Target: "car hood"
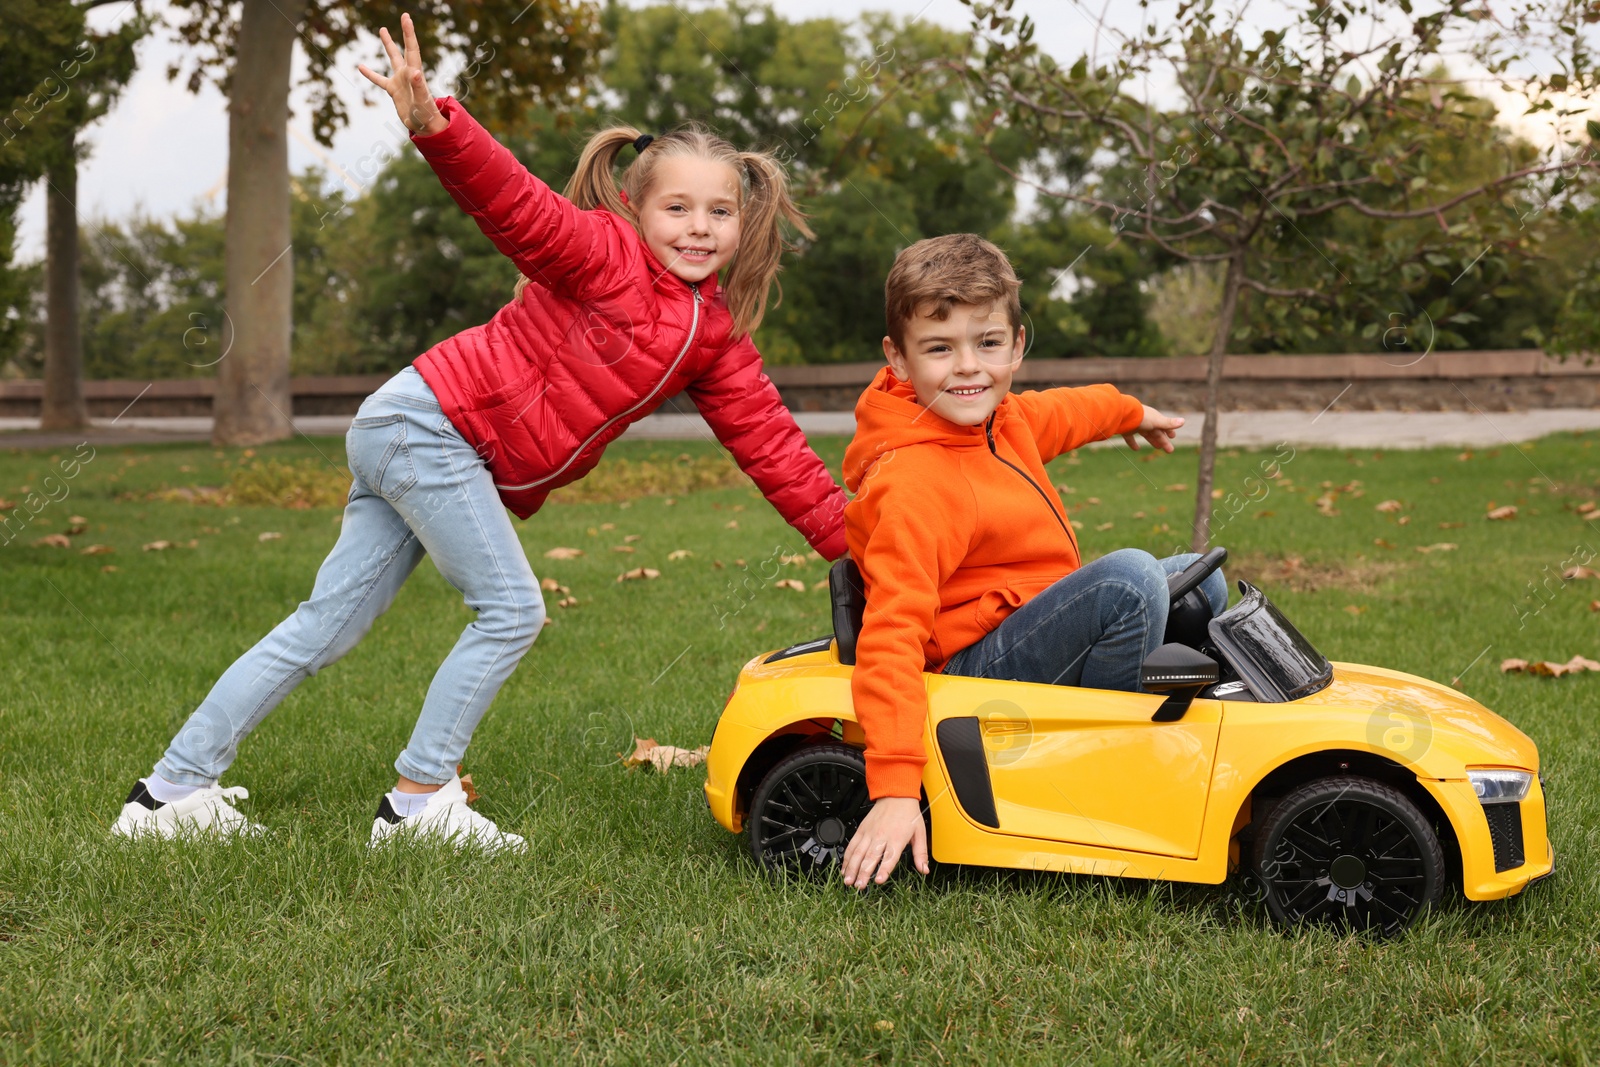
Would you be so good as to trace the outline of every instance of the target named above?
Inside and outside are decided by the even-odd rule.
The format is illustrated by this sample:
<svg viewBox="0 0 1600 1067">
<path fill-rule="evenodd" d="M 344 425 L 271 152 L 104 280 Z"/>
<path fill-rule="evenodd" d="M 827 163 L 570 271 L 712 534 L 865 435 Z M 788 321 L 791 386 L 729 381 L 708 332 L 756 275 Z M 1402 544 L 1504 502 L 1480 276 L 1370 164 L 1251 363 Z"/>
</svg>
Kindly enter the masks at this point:
<svg viewBox="0 0 1600 1067">
<path fill-rule="evenodd" d="M 1462 692 L 1420 676 L 1361 664 L 1333 663 L 1333 681 L 1323 690 L 1294 702 L 1305 705 L 1339 705 L 1366 710 L 1370 716 L 1368 732 L 1371 742 L 1412 757 L 1408 762 L 1430 763 L 1426 756 L 1443 754 L 1437 749 L 1446 749 L 1464 765 L 1503 765 L 1538 771 L 1538 748 L 1530 738 L 1511 723 Z"/>
</svg>

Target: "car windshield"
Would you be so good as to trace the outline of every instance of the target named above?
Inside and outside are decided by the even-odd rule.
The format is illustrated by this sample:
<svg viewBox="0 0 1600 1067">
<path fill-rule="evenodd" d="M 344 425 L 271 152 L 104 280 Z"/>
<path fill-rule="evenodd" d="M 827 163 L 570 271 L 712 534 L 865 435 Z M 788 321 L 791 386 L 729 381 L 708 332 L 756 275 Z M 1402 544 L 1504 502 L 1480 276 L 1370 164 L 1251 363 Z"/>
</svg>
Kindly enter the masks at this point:
<svg viewBox="0 0 1600 1067">
<path fill-rule="evenodd" d="M 1243 599 L 1234 607 L 1212 621 L 1213 635 L 1238 672 L 1263 701 L 1294 700 L 1324 688 L 1332 679 L 1331 663 L 1282 614 L 1259 590 L 1245 582 L 1240 582 Z"/>
</svg>

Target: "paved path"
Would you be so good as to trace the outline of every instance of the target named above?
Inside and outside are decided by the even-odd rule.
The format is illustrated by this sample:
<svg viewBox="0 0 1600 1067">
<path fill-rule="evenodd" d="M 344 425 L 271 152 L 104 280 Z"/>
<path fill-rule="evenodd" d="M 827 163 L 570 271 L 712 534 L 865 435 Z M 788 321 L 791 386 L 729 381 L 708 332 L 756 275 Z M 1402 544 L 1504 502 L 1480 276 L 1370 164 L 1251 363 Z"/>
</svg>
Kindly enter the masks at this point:
<svg viewBox="0 0 1600 1067">
<path fill-rule="evenodd" d="M 1299 446 L 1400 449 L 1432 447 L 1486 447 L 1533 439 L 1554 432 L 1600 430 L 1600 409 L 1540 409 L 1516 412 L 1403 412 L 1295 411 L 1227 412 L 1221 416 L 1220 442 L 1223 447 L 1273 446 L 1285 442 Z M 212 424 L 209 417 L 125 418 L 98 421 L 88 433 L 40 433 L 31 419 L 0 418 L 0 449 L 68 448 L 84 440 L 106 446 L 208 441 Z M 674 440 L 713 439 L 709 429 L 697 415 L 654 414 L 631 427 L 625 437 L 635 440 Z M 852 412 L 814 412 L 797 414 L 797 420 L 808 436 L 847 436 L 855 430 Z M 295 420 L 296 429 L 311 436 L 343 436 L 353 416 L 306 416 Z M 1179 436 L 1180 443 L 1197 445 L 1204 420 L 1199 414 L 1185 414 L 1188 421 Z"/>
</svg>

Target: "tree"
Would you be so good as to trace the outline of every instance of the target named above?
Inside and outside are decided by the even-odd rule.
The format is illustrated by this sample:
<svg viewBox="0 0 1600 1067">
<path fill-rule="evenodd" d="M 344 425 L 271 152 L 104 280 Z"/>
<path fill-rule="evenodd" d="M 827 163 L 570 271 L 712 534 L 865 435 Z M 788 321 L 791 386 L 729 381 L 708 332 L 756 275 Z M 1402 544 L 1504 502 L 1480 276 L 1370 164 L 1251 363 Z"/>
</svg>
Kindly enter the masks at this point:
<svg viewBox="0 0 1600 1067">
<path fill-rule="evenodd" d="M 584 77 L 599 41 L 594 8 L 585 0 L 427 0 L 405 5 L 393 0 L 174 0 L 173 7 L 183 15 L 176 36 L 196 49 L 186 82 L 192 92 L 209 80 L 229 96 L 229 145 L 226 294 L 223 334 L 225 357 L 218 363 L 214 439 L 217 444 L 254 444 L 290 434 L 288 381 L 294 296 L 294 267 L 287 144 L 291 63 L 296 40 L 303 42 L 311 95 L 313 136 L 326 145 L 347 116 L 332 83 L 335 62 L 365 26 L 397 25 L 402 7 L 414 15 L 423 48 L 436 64 L 457 57 L 469 65 L 454 96 L 482 99 L 484 118 L 509 119 L 528 101 L 563 100 Z"/>
<path fill-rule="evenodd" d="M 1185 0 L 1174 13 L 1127 38 L 1101 26 L 1120 43 L 1109 62 L 1093 65 L 1087 53 L 1066 67 L 1038 51 L 1031 22 L 1009 15 L 1013 0 L 963 0 L 972 8 L 974 33 L 986 46 L 961 64 L 992 128 L 1019 127 L 1042 141 L 1068 139 L 1114 161 L 1073 184 L 1039 187 L 1041 192 L 1107 216 L 1120 237 L 1148 244 L 1173 262 L 1215 263 L 1224 274 L 1210 353 L 1192 549 L 1208 545 L 1222 363 L 1244 295 L 1266 302 L 1280 329 L 1316 330 L 1338 319 L 1361 318 L 1380 326 L 1397 299 L 1414 303 L 1436 269 L 1482 270 L 1485 257 L 1509 255 L 1519 239 L 1520 206 L 1529 198 L 1570 198 L 1597 166 L 1590 153 L 1538 162 L 1507 158 L 1494 176 L 1459 189 L 1434 167 L 1438 143 L 1470 135 L 1469 96 L 1447 80 L 1431 76 L 1448 41 L 1470 40 L 1474 57 L 1495 74 L 1507 78 L 1526 41 L 1565 42 L 1559 88 L 1593 72 L 1582 33 L 1562 34 L 1559 2 L 1550 12 L 1528 0 L 1512 34 L 1481 32 L 1482 9 L 1466 0 L 1448 0 L 1435 12 L 1416 16 L 1409 0 L 1369 6 L 1354 0 L 1299 0 L 1275 29 L 1253 16 L 1247 39 L 1243 8 L 1222 14 L 1211 0 Z M 1173 85 L 1176 106 L 1163 111 L 1128 90 L 1157 71 Z M 1375 240 L 1356 248 L 1342 242 L 1339 223 L 1356 215 L 1385 224 Z M 1461 303 L 1448 289 L 1420 311 L 1444 328 L 1458 321 Z M 1425 238 L 1397 227 L 1410 219 L 1435 222 Z M 1553 178 L 1547 195 L 1529 182 Z"/>
<path fill-rule="evenodd" d="M 105 113 L 134 70 L 134 47 L 149 26 L 140 12 L 108 34 L 88 32 L 86 14 L 111 0 L 82 0 L 78 3 L 39 3 L 34 0 L 6 0 L 2 20 L 7 72 L 0 83 L 0 98 L 8 102 L 4 146 L 0 151 L 0 191 L 0 209 L 6 213 L 6 261 L 10 259 L 14 234 L 13 218 L 22 188 L 43 176 L 47 189 L 45 360 L 41 420 L 43 430 L 74 429 L 88 425 L 88 412 L 82 389 L 82 350 L 80 337 L 77 196 L 78 136 L 82 129 Z"/>
</svg>

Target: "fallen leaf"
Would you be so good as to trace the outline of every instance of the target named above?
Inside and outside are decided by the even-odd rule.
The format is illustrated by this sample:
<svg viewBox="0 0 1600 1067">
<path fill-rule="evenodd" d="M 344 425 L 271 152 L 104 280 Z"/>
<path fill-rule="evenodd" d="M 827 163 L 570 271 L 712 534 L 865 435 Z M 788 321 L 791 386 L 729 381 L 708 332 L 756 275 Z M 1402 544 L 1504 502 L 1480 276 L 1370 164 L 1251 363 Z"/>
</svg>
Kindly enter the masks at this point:
<svg viewBox="0 0 1600 1067">
<path fill-rule="evenodd" d="M 735 566 L 741 567 L 745 567 L 746 563 L 745 559 L 741 558 L 737 558 L 733 561 Z"/>
<path fill-rule="evenodd" d="M 1463 522 L 1451 522 L 1443 521 L 1438 523 L 1438 529 L 1446 529 L 1463 528 L 1466 524 Z"/>
<path fill-rule="evenodd" d="M 560 588 L 560 584 L 558 580 L 550 577 L 541 580 L 541 589 L 544 591 L 555 591 Z"/>
<path fill-rule="evenodd" d="M 15 502 L 8 499 L 0 498 L 0 510 L 10 510 L 16 506 Z"/>
<path fill-rule="evenodd" d="M 1504 505 L 1504 506 L 1493 508 L 1487 512 L 1485 517 L 1492 521 L 1506 520 L 1514 518 L 1517 514 L 1518 508 L 1514 505 Z"/>
<path fill-rule="evenodd" d="M 471 804 L 475 802 L 479 798 L 480 794 L 475 788 L 471 774 L 459 774 L 459 765 L 458 768 L 458 779 L 460 784 L 466 795 L 466 803 Z"/>
<path fill-rule="evenodd" d="M 1101 502 L 1100 498 L 1092 496 L 1083 501 L 1084 505 L 1099 505 Z"/>
<path fill-rule="evenodd" d="M 1409 524 L 1412 516 L 1404 515 L 1397 518 L 1397 524 L 1401 526 Z"/>
<path fill-rule="evenodd" d="M 804 566 L 809 562 L 810 557 L 801 553 L 780 555 L 779 561 L 781 565 L 793 565 Z"/>
<path fill-rule="evenodd" d="M 625 545 L 617 545 L 612 547 L 611 551 L 618 553 L 632 554 L 636 552 L 636 549 L 631 545 L 623 544 Z"/>
<path fill-rule="evenodd" d="M 66 535 L 60 534 L 50 534 L 33 541 L 34 546 L 39 547 L 53 547 L 66 548 L 71 547 L 71 541 Z"/>
<path fill-rule="evenodd" d="M 1146 512 L 1140 511 L 1133 512 L 1132 518 L 1137 519 L 1142 519 L 1147 517 Z"/>
<path fill-rule="evenodd" d="M 1339 514 L 1338 508 L 1334 507 L 1337 493 L 1331 489 L 1321 494 L 1315 501 L 1316 509 L 1325 517 L 1332 517 Z"/>
<path fill-rule="evenodd" d="M 1113 521 L 1109 521 L 1098 525 L 1095 528 L 1097 532 L 1103 532 L 1111 529 L 1115 526 Z"/>
<path fill-rule="evenodd" d="M 692 550 L 678 549 L 669 553 L 668 558 L 669 561 L 675 561 L 687 558 L 693 555 Z"/>
<path fill-rule="evenodd" d="M 258 542 L 264 542 L 272 540 L 277 540 L 282 538 L 282 533 L 274 531 L 267 531 L 258 535 Z"/>
<path fill-rule="evenodd" d="M 1473 458 L 1473 452 L 1469 451 L 1463 451 L 1457 455 L 1457 461 L 1467 461 Z"/>
<path fill-rule="evenodd" d="M 66 532 L 69 535 L 77 535 L 86 531 L 88 527 L 88 520 L 83 517 L 74 515 L 68 519 L 69 526 Z"/>
<path fill-rule="evenodd" d="M 1375 510 L 1379 512 L 1388 513 L 1396 512 L 1401 510 L 1403 506 L 1399 500 L 1390 499 L 1381 502 L 1375 506 Z"/>
<path fill-rule="evenodd" d="M 1069 485 L 1064 483 L 1055 485 L 1058 492 L 1063 495 L 1072 495 L 1076 493 L 1076 489 Z"/>
<path fill-rule="evenodd" d="M 1600 612 L 1600 600 L 1595 600 L 1590 602 L 1589 609 L 1592 612 Z"/>
<path fill-rule="evenodd" d="M 1211 496 L 1213 500 L 1218 500 L 1223 498 L 1225 494 L 1222 489 L 1213 489 L 1211 492 Z"/>
<path fill-rule="evenodd" d="M 1571 659 L 1564 663 L 1559 663 L 1552 661 L 1529 661 L 1521 659 L 1507 659 L 1502 661 L 1501 666 L 1502 673 L 1522 672 L 1544 677 L 1560 677 L 1566 674 L 1587 671 L 1600 671 L 1600 663 L 1575 654 Z"/>
<path fill-rule="evenodd" d="M 894 1024 L 891 1020 L 881 1019 L 874 1022 L 874 1028 L 881 1032 L 892 1032 L 894 1029 Z"/>
<path fill-rule="evenodd" d="M 556 605 L 560 608 L 567 608 L 577 606 L 579 602 L 575 597 L 567 596 L 559 600 Z"/>
<path fill-rule="evenodd" d="M 1351 604 L 1346 606 L 1341 610 L 1353 616 L 1357 616 L 1367 610 L 1367 606 Z"/>
<path fill-rule="evenodd" d="M 116 565 L 104 565 L 100 568 L 103 573 L 117 572 L 119 569 Z"/>
<path fill-rule="evenodd" d="M 1567 580 L 1576 580 L 1594 578 L 1600 575 L 1599 573 L 1585 566 L 1575 566 L 1563 572 L 1562 577 Z"/>
<path fill-rule="evenodd" d="M 600 525 L 599 529 L 608 531 L 616 528 L 614 523 L 607 522 Z"/>
<path fill-rule="evenodd" d="M 1376 546 L 1391 550 L 1397 547 L 1391 542 L 1381 537 L 1374 539 L 1373 544 Z"/>
<path fill-rule="evenodd" d="M 703 763 L 709 750 L 709 745 L 690 750 L 668 745 L 660 745 L 652 738 L 636 738 L 634 751 L 623 759 L 623 765 L 629 768 L 644 766 L 650 766 L 663 773 L 676 766 L 687 767 Z"/>
<path fill-rule="evenodd" d="M 776 588 L 790 589 L 800 592 L 806 592 L 806 586 L 803 581 L 796 579 L 779 579 L 774 584 Z"/>
<path fill-rule="evenodd" d="M 657 579 L 660 574 L 658 570 L 641 566 L 625 572 L 619 575 L 616 580 L 619 583 L 625 580 Z"/>
<path fill-rule="evenodd" d="M 545 552 L 544 557 L 549 559 L 562 560 L 567 560 L 576 558 L 584 555 L 583 550 L 571 547 L 555 547 Z"/>
<path fill-rule="evenodd" d="M 1080 530 L 1085 528 L 1083 523 L 1078 520 L 1074 519 L 1069 521 L 1074 529 Z"/>
<path fill-rule="evenodd" d="M 718 560 L 713 560 L 712 565 L 714 569 L 724 569 L 725 565 L 722 561 Z"/>
<path fill-rule="evenodd" d="M 1417 546 L 1416 551 L 1423 553 L 1431 553 L 1437 551 L 1452 551 L 1458 549 L 1458 544 L 1454 543 L 1445 542 L 1441 543 L 1436 543 L 1425 546 Z"/>
<path fill-rule="evenodd" d="M 664 506 L 674 506 L 676 502 L 675 498 L 665 498 L 663 502 Z"/>
<path fill-rule="evenodd" d="M 111 546 L 100 544 L 92 544 L 79 551 L 82 555 L 101 555 L 114 553 L 115 549 Z"/>
<path fill-rule="evenodd" d="M 725 524 L 725 529 L 739 529 L 739 524 L 737 519 L 731 520 Z"/>
<path fill-rule="evenodd" d="M 1172 492 L 1186 492 L 1190 487 L 1185 483 L 1172 483 L 1165 486 L 1165 491 Z"/>
<path fill-rule="evenodd" d="M 635 534 L 625 535 L 624 543 L 631 544 L 640 540 L 642 535 Z"/>
<path fill-rule="evenodd" d="M 828 579 L 824 578 L 815 582 L 811 586 L 811 590 L 817 590 L 827 588 L 829 584 Z"/>
<path fill-rule="evenodd" d="M 1254 518 L 1258 520 L 1273 517 L 1275 517 L 1276 513 L 1275 510 L 1263 510 L 1255 514 Z"/>
<path fill-rule="evenodd" d="M 142 550 L 147 552 L 154 551 L 164 551 L 173 547 L 172 542 L 165 540 L 159 540 L 147 543 L 142 546 Z"/>
</svg>

